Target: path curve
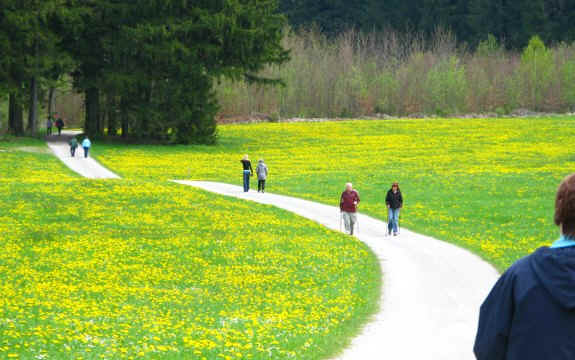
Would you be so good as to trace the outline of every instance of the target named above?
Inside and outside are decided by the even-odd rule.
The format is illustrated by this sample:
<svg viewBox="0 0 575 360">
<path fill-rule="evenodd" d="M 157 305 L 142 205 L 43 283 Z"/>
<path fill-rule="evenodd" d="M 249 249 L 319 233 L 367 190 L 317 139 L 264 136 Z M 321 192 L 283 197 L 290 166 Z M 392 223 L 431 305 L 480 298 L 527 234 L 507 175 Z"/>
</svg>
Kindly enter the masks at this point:
<svg viewBox="0 0 575 360">
<path fill-rule="evenodd" d="M 47 144 L 54 154 L 69 168 L 83 177 L 93 179 L 119 179 L 120 177 L 103 166 L 91 157 L 85 158 L 84 159 L 83 150 L 80 146 L 76 152 L 76 156 L 72 159 L 70 152 L 68 142 L 72 137 L 77 135 L 81 132 L 69 131 L 64 131 L 60 137 L 58 135 L 47 137 Z"/>
<path fill-rule="evenodd" d="M 498 273 L 492 266 L 473 254 L 456 246 L 403 229 L 399 237 L 385 237 L 386 223 L 368 216 L 359 214 L 360 231 L 358 237 L 372 249 L 380 261 L 384 275 L 381 310 L 353 341 L 338 359 L 366 360 L 370 359 L 443 360 L 458 360 L 473 359 L 472 349 L 477 325 L 479 307 L 498 277 Z M 278 207 L 315 221 L 333 230 L 339 230 L 339 208 L 295 198 L 267 193 L 261 194 L 254 192 L 244 193 L 241 187 L 221 183 L 190 181 L 173 181 L 182 184 L 224 195 Z"/>
</svg>

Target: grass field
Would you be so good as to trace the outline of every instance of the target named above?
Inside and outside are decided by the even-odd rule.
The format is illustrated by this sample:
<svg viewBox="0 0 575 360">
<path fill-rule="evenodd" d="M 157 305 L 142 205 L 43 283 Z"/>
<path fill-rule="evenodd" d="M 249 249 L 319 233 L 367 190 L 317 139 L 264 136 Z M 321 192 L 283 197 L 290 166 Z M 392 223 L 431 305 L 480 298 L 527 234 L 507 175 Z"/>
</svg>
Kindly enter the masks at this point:
<svg viewBox="0 0 575 360">
<path fill-rule="evenodd" d="M 380 218 L 387 216 L 383 198 L 392 181 L 399 180 L 406 199 L 406 204 L 401 223 L 410 229 L 446 240 L 474 251 L 502 270 L 516 260 L 539 246 L 552 242 L 558 235 L 552 223 L 554 195 L 559 181 L 566 175 L 575 171 L 575 151 L 572 140 L 575 134 L 575 117 L 534 119 L 461 119 L 369 121 L 279 124 L 233 125 L 220 127 L 220 141 L 218 146 L 153 146 L 96 145 L 96 152 L 103 163 L 129 179 L 157 180 L 192 178 L 241 183 L 240 159 L 244 153 L 249 153 L 254 161 L 263 156 L 270 168 L 269 190 L 336 205 L 345 181 L 353 181 L 362 196 L 361 210 Z"/>
<path fill-rule="evenodd" d="M 117 181 L 94 181 L 79 179 L 48 153 L 42 143 L 32 140 L 0 141 L 0 294 L 0 358 L 47 359 L 314 359 L 327 357 L 340 350 L 377 308 L 380 288 L 380 269 L 376 258 L 362 243 L 280 210 L 225 198 L 148 177 L 142 181 L 136 176 Z"/>
</svg>

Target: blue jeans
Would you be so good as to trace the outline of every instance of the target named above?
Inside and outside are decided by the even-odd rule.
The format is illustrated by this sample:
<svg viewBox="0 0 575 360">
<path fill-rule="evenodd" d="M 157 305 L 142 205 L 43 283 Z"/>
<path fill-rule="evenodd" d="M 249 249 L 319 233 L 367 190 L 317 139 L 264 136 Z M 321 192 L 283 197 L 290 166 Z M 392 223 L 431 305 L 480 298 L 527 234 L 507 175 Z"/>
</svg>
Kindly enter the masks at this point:
<svg viewBox="0 0 575 360">
<path fill-rule="evenodd" d="M 388 211 L 388 230 L 390 234 L 393 230 L 394 233 L 398 233 L 399 229 L 399 221 L 400 209 L 395 209 L 389 208 Z"/>
<path fill-rule="evenodd" d="M 244 170 L 243 173 L 243 180 L 244 192 L 248 192 L 250 188 L 250 178 L 251 174 L 250 170 Z"/>
</svg>

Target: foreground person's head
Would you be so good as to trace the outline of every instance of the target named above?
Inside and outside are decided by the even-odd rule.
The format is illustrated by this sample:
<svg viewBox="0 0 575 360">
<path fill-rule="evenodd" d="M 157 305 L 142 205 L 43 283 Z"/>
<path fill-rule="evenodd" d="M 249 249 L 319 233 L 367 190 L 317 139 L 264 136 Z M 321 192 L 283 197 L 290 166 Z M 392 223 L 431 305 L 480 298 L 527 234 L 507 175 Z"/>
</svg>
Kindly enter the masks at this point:
<svg viewBox="0 0 575 360">
<path fill-rule="evenodd" d="M 353 186 L 352 183 L 347 183 L 345 187 L 346 191 L 351 191 L 353 190 Z"/>
<path fill-rule="evenodd" d="M 575 174 L 573 174 L 564 179 L 560 185 L 557 194 L 555 208 L 555 224 L 560 226 L 562 234 L 570 238 L 575 239 Z"/>
</svg>

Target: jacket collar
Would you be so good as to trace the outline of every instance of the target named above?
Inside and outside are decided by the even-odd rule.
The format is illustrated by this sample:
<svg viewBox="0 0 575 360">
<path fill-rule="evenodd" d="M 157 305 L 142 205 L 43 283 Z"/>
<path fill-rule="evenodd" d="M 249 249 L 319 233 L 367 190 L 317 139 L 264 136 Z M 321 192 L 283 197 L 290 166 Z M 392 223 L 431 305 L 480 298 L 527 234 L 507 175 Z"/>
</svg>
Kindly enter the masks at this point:
<svg viewBox="0 0 575 360">
<path fill-rule="evenodd" d="M 575 239 L 562 235 L 560 239 L 555 242 L 551 247 L 552 248 L 563 248 L 568 247 L 575 246 Z"/>
</svg>

